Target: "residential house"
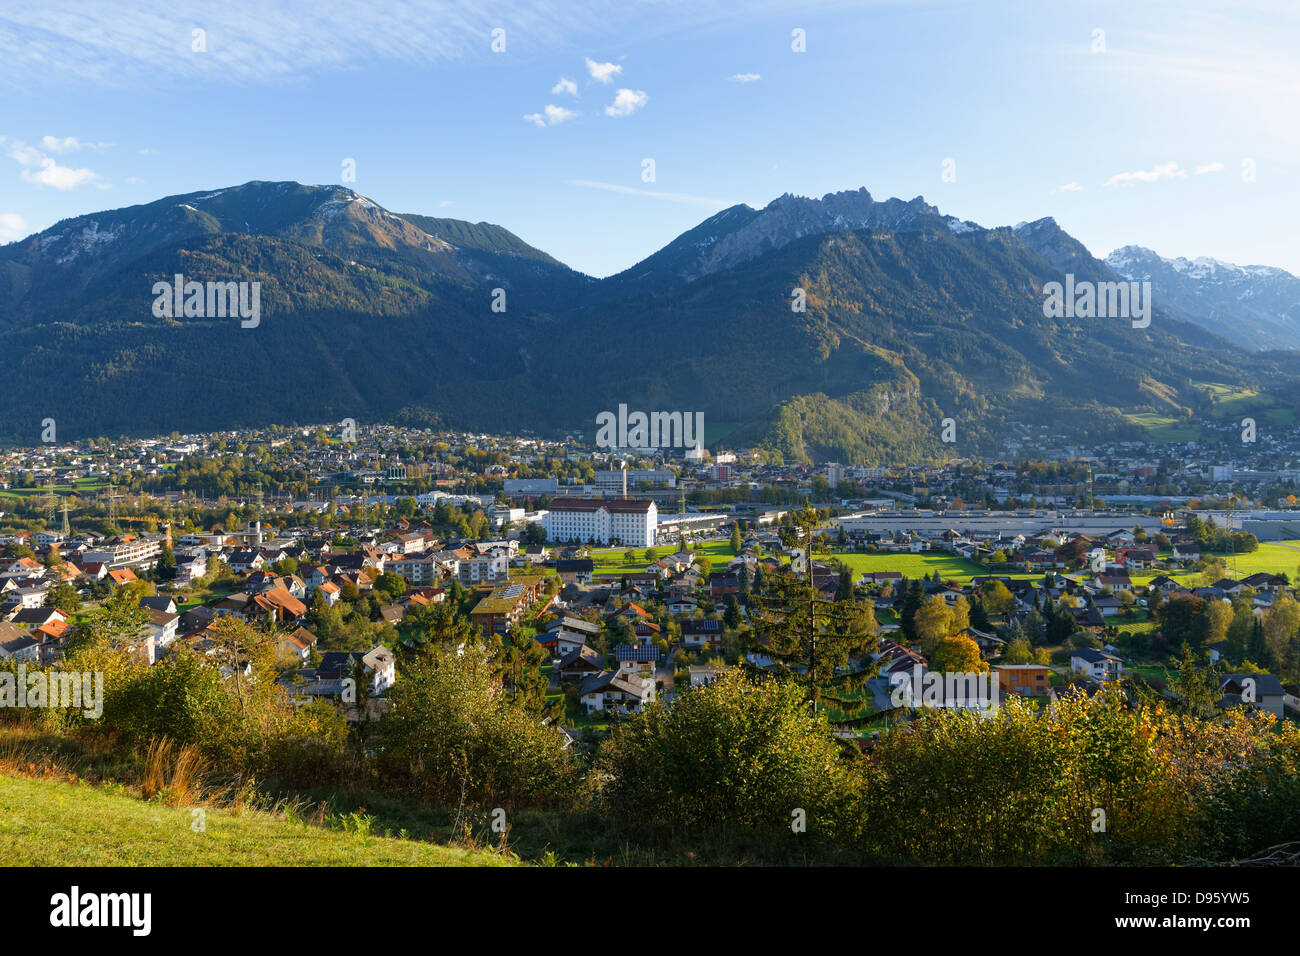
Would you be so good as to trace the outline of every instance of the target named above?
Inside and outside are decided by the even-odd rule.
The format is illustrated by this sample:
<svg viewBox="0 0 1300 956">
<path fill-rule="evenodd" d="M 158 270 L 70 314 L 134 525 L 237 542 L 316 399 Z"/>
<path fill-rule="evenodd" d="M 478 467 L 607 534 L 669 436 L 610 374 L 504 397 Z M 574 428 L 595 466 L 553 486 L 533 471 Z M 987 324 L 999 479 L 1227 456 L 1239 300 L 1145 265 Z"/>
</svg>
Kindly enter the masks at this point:
<svg viewBox="0 0 1300 956">
<path fill-rule="evenodd" d="M 277 655 L 281 661 L 292 661 L 305 662 L 310 659 L 311 652 L 317 644 L 318 637 L 304 627 L 299 626 L 294 631 L 281 635 L 277 645 Z"/>
<path fill-rule="evenodd" d="M 666 604 L 667 609 L 669 613 L 675 616 L 690 615 L 694 614 L 699 608 L 699 604 L 694 598 L 683 596 L 678 596 L 670 599 Z"/>
<path fill-rule="evenodd" d="M 156 656 L 157 652 L 165 648 L 176 638 L 178 631 L 179 615 L 173 612 L 162 611 L 151 607 L 142 607 L 147 620 L 144 626 L 144 632 L 152 647 L 152 653 Z"/>
<path fill-rule="evenodd" d="M 1026 696 L 1048 696 L 1050 692 L 1050 666 L 1034 664 L 1000 664 L 991 668 L 998 678 L 1000 692 L 1020 694 Z"/>
<path fill-rule="evenodd" d="M 1279 718 L 1284 716 L 1284 697 L 1286 693 L 1278 678 L 1271 674 L 1237 674 L 1225 674 L 1220 685 L 1221 698 L 1216 706 L 1223 708 L 1235 706 L 1253 706 L 1270 713 Z"/>
<path fill-rule="evenodd" d="M 0 660 L 12 660 L 35 664 L 39 663 L 41 642 L 23 629 L 9 622 L 0 622 Z"/>
<path fill-rule="evenodd" d="M 555 569 L 564 585 L 575 584 L 584 585 L 592 583 L 594 572 L 594 561 L 588 557 L 582 559 L 560 560 L 555 561 Z"/>
<path fill-rule="evenodd" d="M 1122 671 L 1122 661 L 1117 657 L 1104 651 L 1088 648 L 1082 648 L 1071 651 L 1070 662 L 1071 670 L 1077 673 L 1084 674 L 1099 682 L 1119 679 Z"/>
<path fill-rule="evenodd" d="M 688 665 L 689 686 L 695 688 L 705 686 L 719 679 L 726 674 L 727 668 L 714 665 Z"/>
<path fill-rule="evenodd" d="M 721 620 L 700 618 L 681 621 L 681 640 L 684 647 L 690 650 L 698 650 L 706 647 L 711 650 L 720 649 L 724 626 Z"/>
<path fill-rule="evenodd" d="M 636 713 L 655 699 L 655 681 L 639 676 L 630 669 L 621 668 L 617 671 L 600 673 L 586 679 L 579 687 L 579 699 L 588 714 L 602 713 Z"/>
<path fill-rule="evenodd" d="M 619 644 L 615 649 L 615 655 L 620 667 L 644 677 L 653 677 L 659 657 L 659 651 L 657 647 L 651 644 L 638 644 Z"/>
<path fill-rule="evenodd" d="M 600 673 L 603 665 L 602 655 L 586 645 L 580 645 L 566 653 L 556 667 L 556 673 L 559 681 L 581 681 Z"/>
</svg>

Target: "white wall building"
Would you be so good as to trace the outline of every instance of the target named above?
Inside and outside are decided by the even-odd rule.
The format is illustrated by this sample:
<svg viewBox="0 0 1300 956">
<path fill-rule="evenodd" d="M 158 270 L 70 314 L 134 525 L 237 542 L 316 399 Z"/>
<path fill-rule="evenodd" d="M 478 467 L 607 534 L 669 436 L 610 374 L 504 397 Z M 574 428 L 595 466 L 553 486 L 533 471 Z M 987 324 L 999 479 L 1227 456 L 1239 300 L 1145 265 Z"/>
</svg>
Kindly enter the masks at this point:
<svg viewBox="0 0 1300 956">
<path fill-rule="evenodd" d="M 629 547 L 650 547 L 656 544 L 657 509 L 653 501 L 636 499 L 557 498 L 542 521 L 549 542 L 560 543 L 572 540 L 584 543 L 610 544 L 613 540 Z"/>
<path fill-rule="evenodd" d="M 508 578 L 509 558 L 508 552 L 485 554 L 460 560 L 458 575 L 462 583 L 468 585 L 501 581 Z"/>
<path fill-rule="evenodd" d="M 646 485 L 657 487 L 676 487 L 676 475 L 671 469 L 628 469 L 626 473 L 627 488 L 631 491 L 635 491 Z M 598 493 L 614 495 L 623 493 L 624 472 L 620 470 L 597 470 L 594 476 L 594 490 Z"/>
</svg>

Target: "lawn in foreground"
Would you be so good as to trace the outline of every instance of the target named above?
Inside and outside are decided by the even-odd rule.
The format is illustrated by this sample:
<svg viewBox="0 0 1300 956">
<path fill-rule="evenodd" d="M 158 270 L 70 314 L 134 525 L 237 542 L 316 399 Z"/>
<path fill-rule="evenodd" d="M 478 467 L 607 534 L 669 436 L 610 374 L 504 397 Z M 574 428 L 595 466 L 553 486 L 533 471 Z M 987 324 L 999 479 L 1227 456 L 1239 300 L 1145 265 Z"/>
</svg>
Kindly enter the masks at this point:
<svg viewBox="0 0 1300 956">
<path fill-rule="evenodd" d="M 490 852 L 461 849 L 423 842 L 333 830 L 267 814 L 235 815 L 227 810 L 206 809 L 206 832 L 194 832 L 192 809 L 155 803 L 81 783 L 0 775 L 0 862 L 7 866 L 458 866 L 508 865 L 510 861 Z"/>
</svg>

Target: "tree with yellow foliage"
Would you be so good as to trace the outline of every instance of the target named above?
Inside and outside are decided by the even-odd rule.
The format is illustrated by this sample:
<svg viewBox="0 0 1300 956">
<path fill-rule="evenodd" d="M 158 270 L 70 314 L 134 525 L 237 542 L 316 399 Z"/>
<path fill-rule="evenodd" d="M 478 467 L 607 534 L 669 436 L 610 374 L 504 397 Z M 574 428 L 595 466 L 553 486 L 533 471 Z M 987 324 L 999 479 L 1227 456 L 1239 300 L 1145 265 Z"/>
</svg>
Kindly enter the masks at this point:
<svg viewBox="0 0 1300 956">
<path fill-rule="evenodd" d="M 980 673 L 989 671 L 989 664 L 982 659 L 978 646 L 971 638 L 961 635 L 947 637 L 939 641 L 934 651 L 930 656 L 930 670 L 943 673 Z"/>
</svg>

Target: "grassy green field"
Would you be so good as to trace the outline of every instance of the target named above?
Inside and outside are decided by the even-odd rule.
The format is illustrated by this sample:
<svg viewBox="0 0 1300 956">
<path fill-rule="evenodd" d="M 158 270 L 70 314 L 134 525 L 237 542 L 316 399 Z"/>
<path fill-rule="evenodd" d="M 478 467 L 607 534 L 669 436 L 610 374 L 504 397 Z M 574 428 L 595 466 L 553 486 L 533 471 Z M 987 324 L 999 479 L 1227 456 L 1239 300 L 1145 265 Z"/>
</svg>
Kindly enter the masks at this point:
<svg viewBox="0 0 1300 956">
<path fill-rule="evenodd" d="M 1293 540 L 1278 542 L 1262 542 L 1257 551 L 1246 554 L 1222 556 L 1230 571 L 1235 568 L 1239 576 L 1243 577 L 1258 572 L 1286 573 L 1290 579 L 1295 580 L 1300 563 L 1300 541 Z"/>
<path fill-rule="evenodd" d="M 1122 633 L 1134 634 L 1154 630 L 1156 624 L 1147 610 L 1138 610 L 1133 619 L 1126 619 L 1120 616 L 1110 618 L 1107 623 L 1113 625 Z"/>
<path fill-rule="evenodd" d="M 910 579 L 933 574 L 937 569 L 944 579 L 954 579 L 965 585 L 972 576 L 993 575 L 1015 579 L 1042 579 L 1042 572 L 1008 574 L 996 571 L 987 571 L 975 564 L 959 557 L 945 553 L 885 554 L 880 555 L 849 553 L 845 554 L 815 554 L 815 560 L 838 559 L 858 573 L 899 571 Z M 1231 576 L 1234 569 L 1239 578 L 1258 572 L 1286 573 L 1292 580 L 1300 579 L 1300 540 L 1261 543 L 1257 551 L 1247 554 L 1222 556 Z M 1185 586 L 1199 585 L 1200 571 L 1175 569 L 1171 571 L 1156 570 L 1145 572 L 1134 572 L 1130 576 L 1136 588 L 1144 586 L 1157 576 L 1165 575 L 1179 581 Z"/>
<path fill-rule="evenodd" d="M 1179 424 L 1180 419 L 1147 412 L 1125 414 L 1126 418 L 1145 429 L 1152 440 L 1159 442 L 1180 442 L 1197 440 L 1203 437 L 1200 428 Z"/>
<path fill-rule="evenodd" d="M 225 810 L 207 809 L 205 832 L 193 832 L 191 809 L 143 801 L 125 793 L 61 781 L 0 775 L 0 845 L 5 866 L 464 866 L 509 865 L 513 860 L 488 851 L 463 849 L 417 841 L 329 829 L 265 813 L 237 815 Z"/>
<path fill-rule="evenodd" d="M 974 563 L 954 555 L 940 552 L 926 552 L 917 554 L 814 553 L 814 560 L 827 561 L 833 558 L 843 562 L 857 574 L 892 571 L 900 572 L 910 579 L 933 575 L 937 569 L 945 580 L 953 579 L 965 585 L 972 577 L 991 574 L 1016 579 L 1042 579 L 1042 572 L 1012 573 L 986 570 Z M 1261 571 L 1286 574 L 1293 579 L 1300 579 L 1300 540 L 1260 543 L 1258 551 L 1247 554 L 1223 556 L 1230 573 L 1235 569 L 1238 576 L 1243 577 Z M 631 565 L 622 560 L 627 548 L 592 549 L 596 574 L 611 577 L 642 571 L 647 563 L 643 558 L 644 548 L 633 549 L 638 559 Z M 1170 571 L 1155 570 L 1148 572 L 1134 572 L 1131 576 L 1135 586 L 1142 587 L 1158 575 L 1167 575 L 1190 587 L 1200 572 L 1178 570 Z M 695 544 L 695 550 L 711 559 L 718 568 L 734 557 L 728 541 Z M 677 551 L 676 545 L 653 549 L 659 557 Z"/>
<path fill-rule="evenodd" d="M 625 563 L 624 556 L 628 548 L 592 549 L 589 556 L 593 559 L 595 574 L 607 576 L 617 576 L 627 573 L 642 572 L 649 563 L 644 558 L 645 548 L 632 548 L 636 555 L 636 562 L 629 564 Z M 708 557 L 716 569 L 720 570 L 734 556 L 728 540 L 693 544 L 692 548 L 697 554 Z M 674 553 L 678 550 L 678 545 L 674 544 L 669 546 L 660 546 L 653 549 L 657 558 Z"/>
<path fill-rule="evenodd" d="M 1255 389 L 1235 387 L 1212 383 L 1208 387 L 1216 393 L 1216 402 L 1211 414 L 1213 418 L 1239 421 L 1244 417 L 1251 417 L 1262 423 L 1285 425 L 1294 424 L 1295 418 L 1292 407 Z"/>
<path fill-rule="evenodd" d="M 988 572 L 978 565 L 957 556 L 945 553 L 893 554 L 838 553 L 834 554 L 814 554 L 814 560 L 828 561 L 832 558 L 838 559 L 858 574 L 896 571 L 911 579 L 932 575 L 937 569 L 945 580 L 954 579 L 962 583 L 968 583 L 971 577 L 993 573 L 999 576 L 1041 578 L 1042 574 L 1014 575 L 1002 575 L 998 572 Z"/>
<path fill-rule="evenodd" d="M 53 486 L 53 493 L 60 495 L 66 495 L 71 494 L 84 495 L 96 492 L 105 487 L 105 483 L 98 479 L 79 479 L 75 484 L 57 484 Z M 17 499 L 48 494 L 50 489 L 42 485 L 28 488 L 11 489 L 0 491 L 0 497 Z"/>
</svg>

